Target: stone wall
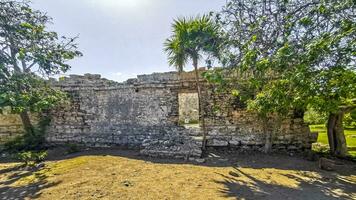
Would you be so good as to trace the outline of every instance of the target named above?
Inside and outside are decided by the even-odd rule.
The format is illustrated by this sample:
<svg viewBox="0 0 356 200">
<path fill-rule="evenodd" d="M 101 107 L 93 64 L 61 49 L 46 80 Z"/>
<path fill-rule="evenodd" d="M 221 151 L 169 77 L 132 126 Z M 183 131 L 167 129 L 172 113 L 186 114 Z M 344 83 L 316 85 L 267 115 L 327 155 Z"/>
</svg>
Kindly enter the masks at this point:
<svg viewBox="0 0 356 200">
<path fill-rule="evenodd" d="M 173 73 L 168 73 L 163 76 L 155 74 L 149 76 L 143 75 L 136 79 L 131 79 L 124 83 L 117 83 L 105 79 L 101 79 L 98 75 L 72 76 L 61 81 L 51 83 L 56 87 L 60 88 L 70 94 L 72 101 L 70 105 L 66 105 L 51 112 L 53 117 L 51 125 L 48 130 L 47 139 L 49 142 L 60 143 L 79 143 L 89 146 L 103 147 L 116 146 L 127 148 L 135 148 L 142 149 L 144 154 L 163 156 L 184 157 L 188 155 L 197 156 L 201 154 L 201 141 L 192 139 L 185 128 L 177 125 L 178 119 L 178 89 L 176 85 L 167 81 L 177 77 Z"/>
<path fill-rule="evenodd" d="M 23 127 L 21 119 L 19 115 L 17 114 L 13 114 L 8 110 L 10 109 L 5 109 L 3 114 L 0 114 L 0 149 L 2 148 L 3 144 L 17 137 L 17 136 L 21 136 L 25 131 Z M 38 116 L 29 114 L 30 119 L 32 124 L 37 124 L 38 120 Z"/>
<path fill-rule="evenodd" d="M 1 145 L 10 140 L 22 134 L 23 134 L 24 130 L 22 126 L 21 119 L 19 116 L 20 115 L 10 114 L 3 114 L 5 115 L 0 115 L 0 145 Z"/>
<path fill-rule="evenodd" d="M 194 73 L 182 73 L 169 72 L 165 73 L 156 73 L 149 75 L 141 75 L 134 79 L 130 79 L 123 83 L 119 83 L 100 78 L 100 75 L 93 75 L 87 74 L 83 76 L 73 75 L 59 81 L 51 80 L 52 85 L 69 93 L 71 97 L 71 103 L 50 112 L 53 117 L 52 121 L 47 130 L 47 141 L 53 143 L 76 143 L 88 146 L 105 147 L 116 146 L 126 148 L 135 148 L 140 149 L 142 154 L 153 156 L 178 157 L 199 157 L 201 153 L 201 137 L 202 133 L 199 126 L 187 127 L 179 125 L 179 94 L 196 92 L 196 87 L 194 79 Z M 254 114 L 242 109 L 231 106 L 226 106 L 217 113 L 213 107 L 222 102 L 226 102 L 230 95 L 215 94 L 209 86 L 201 79 L 203 97 L 202 102 L 205 109 L 208 134 L 208 147 L 231 147 L 239 149 L 261 149 L 264 143 L 266 132 L 272 133 L 274 140 L 273 145 L 274 149 L 300 150 L 306 148 L 310 148 L 310 144 L 316 140 L 316 135 L 310 133 L 308 126 L 304 124 L 302 119 L 295 119 L 291 118 L 280 120 L 270 119 L 267 129 L 263 128 L 261 121 Z"/>
</svg>

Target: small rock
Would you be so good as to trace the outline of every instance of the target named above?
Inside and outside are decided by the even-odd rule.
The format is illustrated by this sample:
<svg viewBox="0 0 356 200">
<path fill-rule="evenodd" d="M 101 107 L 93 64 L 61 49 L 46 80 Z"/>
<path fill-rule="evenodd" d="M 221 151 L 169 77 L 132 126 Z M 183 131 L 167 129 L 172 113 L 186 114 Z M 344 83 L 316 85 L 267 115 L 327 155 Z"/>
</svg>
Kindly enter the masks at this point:
<svg viewBox="0 0 356 200">
<path fill-rule="evenodd" d="M 7 153 L 3 153 L 2 152 L 1 157 L 4 158 L 8 157 L 8 154 Z"/>
<path fill-rule="evenodd" d="M 43 168 L 45 165 L 45 163 L 40 163 L 36 165 L 36 168 L 40 169 L 38 168 Z"/>
<path fill-rule="evenodd" d="M 229 160 L 226 158 L 221 158 L 217 160 L 220 162 L 227 162 Z"/>
<path fill-rule="evenodd" d="M 309 161 L 317 161 L 319 157 L 315 152 L 311 151 L 306 151 L 304 154 L 304 158 Z"/>
<path fill-rule="evenodd" d="M 133 183 L 129 182 L 131 181 L 126 180 L 122 182 L 123 185 L 127 187 L 129 187 L 133 186 Z"/>
<path fill-rule="evenodd" d="M 199 158 L 194 160 L 198 163 L 204 163 L 206 160 L 203 158 Z"/>
<path fill-rule="evenodd" d="M 336 170 L 335 169 L 335 162 L 332 160 L 325 158 L 321 158 L 319 161 L 319 168 L 323 170 L 332 171 Z"/>
<path fill-rule="evenodd" d="M 122 182 L 123 185 L 127 187 L 132 187 L 133 185 L 133 183 L 131 181 L 127 180 L 126 180 Z"/>
</svg>

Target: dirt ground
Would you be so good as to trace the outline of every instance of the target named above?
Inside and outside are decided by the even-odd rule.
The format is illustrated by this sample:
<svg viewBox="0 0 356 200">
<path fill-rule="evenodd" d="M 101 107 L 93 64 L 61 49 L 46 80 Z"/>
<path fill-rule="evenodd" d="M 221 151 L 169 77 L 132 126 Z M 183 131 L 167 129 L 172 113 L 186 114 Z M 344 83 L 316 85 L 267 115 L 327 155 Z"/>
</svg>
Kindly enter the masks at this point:
<svg viewBox="0 0 356 200">
<path fill-rule="evenodd" d="M 157 159 L 139 156 L 136 151 L 110 150 L 89 150 L 65 156 L 59 150 L 51 152 L 49 158 L 44 167 L 38 170 L 29 170 L 19 167 L 19 163 L 13 163 L 4 160 L 0 161 L 0 200 L 23 199 L 64 199 L 68 200 L 75 199 L 185 199 L 276 199 L 284 200 L 313 199 L 317 200 L 328 199 L 356 199 L 356 164 L 351 162 L 343 162 L 341 170 L 334 172 L 321 171 L 318 167 L 318 163 L 304 160 L 301 156 L 277 155 L 269 155 L 253 153 L 245 154 L 210 153 L 205 163 L 189 162 L 177 160 Z"/>
</svg>

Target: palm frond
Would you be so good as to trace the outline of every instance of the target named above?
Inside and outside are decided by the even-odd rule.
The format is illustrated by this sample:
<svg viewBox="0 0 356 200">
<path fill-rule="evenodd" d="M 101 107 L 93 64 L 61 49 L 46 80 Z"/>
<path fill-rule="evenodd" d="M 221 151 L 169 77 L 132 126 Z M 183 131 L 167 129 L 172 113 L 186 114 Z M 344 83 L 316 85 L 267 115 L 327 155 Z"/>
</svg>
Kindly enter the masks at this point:
<svg viewBox="0 0 356 200">
<path fill-rule="evenodd" d="M 184 65 L 187 63 L 187 54 L 182 46 L 182 45 L 178 39 L 179 38 L 174 37 L 166 40 L 164 44 L 164 51 L 167 53 L 168 57 L 168 62 L 170 66 L 174 66 L 180 72 L 184 71 L 183 70 Z"/>
<path fill-rule="evenodd" d="M 197 17 L 184 18 L 186 17 L 175 19 L 172 25 L 172 33 L 171 37 L 167 39 L 164 43 L 164 50 L 167 54 L 168 58 L 168 63 L 172 66 L 176 67 L 178 71 L 182 71 L 185 64 L 187 63 L 188 59 L 197 60 L 201 59 L 204 52 L 209 52 L 207 51 L 214 48 L 210 48 L 215 43 L 211 41 L 213 37 L 217 37 L 218 28 L 211 20 L 209 16 L 205 15 L 201 17 L 197 16 Z"/>
</svg>

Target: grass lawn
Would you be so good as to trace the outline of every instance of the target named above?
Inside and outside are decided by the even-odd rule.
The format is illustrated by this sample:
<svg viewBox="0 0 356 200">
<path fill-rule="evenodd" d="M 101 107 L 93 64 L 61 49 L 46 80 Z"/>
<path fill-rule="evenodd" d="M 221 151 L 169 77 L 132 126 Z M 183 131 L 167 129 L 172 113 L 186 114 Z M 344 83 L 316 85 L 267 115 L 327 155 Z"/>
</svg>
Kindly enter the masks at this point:
<svg viewBox="0 0 356 200">
<path fill-rule="evenodd" d="M 44 168 L 34 171 L 17 167 L 19 163 L 0 163 L 0 199 L 40 199 L 47 200 L 62 199 L 71 200 L 77 199 L 81 200 L 112 199 L 145 199 L 149 200 L 164 199 L 168 200 L 185 199 L 200 199 L 204 200 L 229 199 L 274 199 L 278 200 L 291 199 L 356 199 L 354 187 L 356 180 L 353 170 L 353 165 L 348 164 L 344 165 L 345 169 L 338 172 L 332 173 L 320 170 L 315 162 L 310 162 L 297 157 L 291 157 L 287 155 L 271 155 L 261 154 L 231 155 L 223 156 L 216 154 L 203 164 L 197 164 L 180 161 L 156 159 L 136 156 L 130 153 L 124 154 L 119 150 L 107 150 L 103 152 L 90 152 L 78 153 L 72 157 L 55 157 L 58 160 L 46 161 Z M 228 158 L 225 162 L 222 158 Z"/>
<path fill-rule="evenodd" d="M 345 129 L 345 135 L 347 143 L 348 149 L 349 150 L 348 152 L 352 157 L 356 157 L 356 129 Z M 320 124 L 322 125 L 310 125 L 311 131 L 318 132 L 319 132 L 318 141 L 316 142 L 326 145 L 328 145 L 328 140 L 327 136 L 326 129 L 325 125 Z"/>
</svg>

